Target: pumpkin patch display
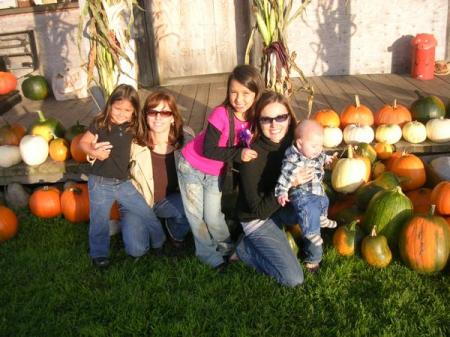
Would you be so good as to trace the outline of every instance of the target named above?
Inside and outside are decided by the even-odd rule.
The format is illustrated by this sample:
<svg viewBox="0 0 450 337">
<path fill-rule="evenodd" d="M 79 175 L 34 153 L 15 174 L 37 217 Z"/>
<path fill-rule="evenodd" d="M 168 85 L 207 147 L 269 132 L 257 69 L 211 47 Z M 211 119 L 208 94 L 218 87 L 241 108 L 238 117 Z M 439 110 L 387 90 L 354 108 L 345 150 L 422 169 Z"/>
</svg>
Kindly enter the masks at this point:
<svg viewBox="0 0 450 337">
<path fill-rule="evenodd" d="M 49 145 L 49 154 L 51 158 L 55 161 L 59 161 L 61 162 L 66 160 L 70 158 L 70 150 L 69 143 L 63 138 L 58 138 L 51 140 L 51 141 Z"/>
<path fill-rule="evenodd" d="M 398 176 L 403 177 L 402 181 L 401 186 L 404 191 L 409 191 L 417 189 L 421 187 L 425 184 L 426 180 L 426 173 L 424 165 L 420 158 L 412 154 L 403 154 L 394 161 L 389 169 Z"/>
<path fill-rule="evenodd" d="M 399 249 L 400 255 L 405 264 L 414 270 L 420 273 L 432 273 L 441 271 L 446 266 L 450 252 L 450 230 L 444 218 L 432 214 L 428 215 L 417 215 L 410 219 L 402 229 L 399 239 Z"/>
<path fill-rule="evenodd" d="M 89 221 L 90 216 L 89 199 L 89 195 L 88 188 L 86 183 L 80 183 L 78 184 L 74 184 L 65 189 L 61 195 L 61 210 L 64 217 L 69 221 L 73 223 L 84 222 Z"/>
<path fill-rule="evenodd" d="M 41 218 L 53 218 L 61 215 L 60 191 L 55 187 L 48 186 L 44 186 L 35 190 L 31 195 L 29 201 L 29 206 L 31 213 Z"/>
<path fill-rule="evenodd" d="M 69 143 L 73 140 L 74 137 L 85 132 L 86 130 L 86 126 L 79 123 L 79 121 L 77 121 L 77 123 L 66 130 L 64 137 Z"/>
<path fill-rule="evenodd" d="M 366 164 L 361 158 L 354 158 L 352 146 L 350 144 L 348 147 L 348 158 L 342 158 L 337 161 L 332 171 L 331 181 L 333 189 L 338 192 L 345 193 L 351 193 L 357 190 L 365 181 L 368 174 Z"/>
<path fill-rule="evenodd" d="M 435 118 L 445 117 L 446 112 L 444 104 L 441 99 L 436 96 L 431 96 L 423 97 L 420 93 L 416 92 L 418 94 L 419 98 L 411 104 L 410 110 L 413 120 L 417 120 L 425 124 L 428 120 Z"/>
<path fill-rule="evenodd" d="M 425 213 L 429 211 L 431 206 L 431 196 L 432 190 L 429 188 L 421 188 L 419 189 L 407 192 L 406 195 L 411 201 L 413 204 L 414 212 L 417 213 Z"/>
<path fill-rule="evenodd" d="M 356 220 L 344 226 L 339 226 L 336 230 L 333 235 L 333 245 L 337 251 L 341 256 L 353 256 L 357 248 L 361 242 L 363 238 L 363 234 L 358 225 L 357 227 L 358 220 Z"/>
<path fill-rule="evenodd" d="M 450 181 L 442 181 L 433 188 L 431 195 L 431 203 L 436 206 L 436 211 L 440 214 L 446 216 L 450 216 Z"/>
<path fill-rule="evenodd" d="M 343 134 L 341 129 L 337 127 L 324 127 L 324 131 L 323 142 L 324 147 L 332 148 L 337 146 L 342 142 L 343 138 Z"/>
<path fill-rule="evenodd" d="M 48 83 L 44 76 L 36 75 L 34 76 L 29 76 L 22 84 L 21 88 L 24 96 L 29 99 L 34 100 L 43 100 L 48 97 L 49 93 L 49 88 Z"/>
<path fill-rule="evenodd" d="M 13 145 L 2 145 L 4 146 L 0 146 L 0 167 L 5 168 L 7 168 L 15 165 L 21 162 L 22 160 L 22 156 L 21 158 L 19 146 Z"/>
<path fill-rule="evenodd" d="M 9 208 L 4 206 L 0 206 L 0 243 L 4 242 L 13 238 L 17 234 L 18 228 L 18 220 L 16 214 Z"/>
<path fill-rule="evenodd" d="M 368 234 L 374 225 L 378 229 L 378 233 L 385 236 L 391 246 L 396 246 L 399 232 L 404 223 L 413 215 L 413 205 L 409 198 L 403 194 L 400 187 L 388 190 L 383 190 L 375 194 L 370 201 L 363 222 L 363 227 Z"/>
<path fill-rule="evenodd" d="M 393 105 L 385 105 L 376 112 L 374 114 L 374 124 L 378 126 L 384 124 L 396 124 L 401 126 L 406 123 L 411 121 L 412 119 L 411 113 L 408 108 L 400 104 L 397 104 L 397 100 L 395 98 Z"/>
<path fill-rule="evenodd" d="M 56 119 L 51 117 L 48 118 L 47 119 L 42 111 L 38 110 L 38 120 L 31 126 L 30 131 L 30 135 L 39 135 L 46 139 L 48 142 L 56 137 L 61 138 L 63 137 L 65 132 L 64 128 L 60 122 Z"/>
<path fill-rule="evenodd" d="M 441 143 L 450 142 L 450 119 L 444 118 L 440 118 L 430 119 L 426 124 L 426 129 L 427 137 L 432 141 L 437 143 Z"/>
<path fill-rule="evenodd" d="M 418 121 L 412 121 L 405 124 L 404 125 L 402 129 L 402 133 L 403 137 L 407 142 L 415 144 L 420 143 L 426 140 L 427 136 L 427 132 L 426 128 L 424 124 Z"/>
<path fill-rule="evenodd" d="M 350 124 L 345 127 L 343 131 L 343 137 L 346 144 L 369 143 L 373 142 L 374 136 L 374 132 L 371 126 L 366 125 L 366 126 L 362 125 Z"/>
<path fill-rule="evenodd" d="M 319 123 L 325 128 L 326 127 L 339 127 L 340 125 L 340 118 L 338 114 L 334 110 L 330 109 L 323 109 L 318 111 L 314 114 L 313 119 Z"/>
<path fill-rule="evenodd" d="M 401 138 L 402 136 L 402 130 L 399 125 L 395 124 L 382 124 L 377 127 L 375 134 L 375 138 L 377 142 L 390 144 L 394 144 L 398 142 Z"/>
<path fill-rule="evenodd" d="M 81 148 L 79 144 L 83 134 L 77 134 L 79 135 L 75 136 L 70 144 L 70 151 L 72 158 L 76 161 L 80 163 L 87 162 L 87 155 Z"/>
<path fill-rule="evenodd" d="M 376 230 L 376 226 L 374 226 L 369 236 L 364 237 L 362 241 L 361 248 L 361 252 L 364 260 L 370 265 L 379 268 L 383 268 L 389 265 L 392 260 L 392 253 L 389 247 L 386 237 L 382 235 L 377 234 Z"/>
<path fill-rule="evenodd" d="M 347 125 L 354 124 L 364 126 L 369 126 L 373 125 L 374 121 L 374 117 L 372 112 L 367 106 L 360 104 L 359 96 L 355 94 L 355 105 L 351 104 L 344 109 L 340 116 L 341 125 L 344 129 Z M 365 141 L 360 141 L 363 142 Z"/>
<path fill-rule="evenodd" d="M 17 85 L 17 79 L 13 73 L 9 72 L 1 72 L 0 70 L 0 95 L 5 95 L 11 92 L 16 89 Z"/>
<path fill-rule="evenodd" d="M 27 135 L 22 138 L 19 147 L 20 153 L 23 160 L 27 165 L 34 166 L 39 165 L 46 161 L 49 151 L 49 146 L 47 140 L 41 136 L 37 135 Z"/>
</svg>

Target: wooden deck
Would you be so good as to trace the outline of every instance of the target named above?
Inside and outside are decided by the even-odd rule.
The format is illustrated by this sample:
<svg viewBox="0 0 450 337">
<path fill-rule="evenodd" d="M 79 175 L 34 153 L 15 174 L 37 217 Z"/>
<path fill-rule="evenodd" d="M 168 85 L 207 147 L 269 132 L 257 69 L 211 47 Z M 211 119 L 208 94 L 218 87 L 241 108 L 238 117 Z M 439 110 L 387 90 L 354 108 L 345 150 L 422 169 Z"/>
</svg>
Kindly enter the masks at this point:
<svg viewBox="0 0 450 337">
<path fill-rule="evenodd" d="M 447 104 L 450 100 L 450 75 L 436 77 L 432 80 L 426 81 L 415 80 L 408 75 L 382 74 L 375 75 L 331 76 L 309 77 L 315 89 L 315 97 L 313 107 L 313 112 L 323 108 L 331 108 L 339 113 L 350 103 L 354 102 L 354 95 L 358 94 L 362 104 L 366 105 L 374 111 L 378 110 L 382 105 L 387 103 L 391 104 L 396 98 L 398 103 L 408 106 L 417 98 L 416 89 L 426 95 L 435 95 L 439 97 Z M 57 101 L 53 99 L 47 99 L 42 102 L 36 102 L 23 98 L 22 102 L 18 104 L 0 117 L 0 124 L 18 122 L 27 127 L 34 121 L 37 115 L 33 112 L 40 109 L 45 112 L 46 116 L 58 118 L 66 128 L 74 124 L 78 121 L 83 124 L 88 125 L 98 110 L 92 99 Z M 181 112 L 186 123 L 198 132 L 204 128 L 210 110 L 222 102 L 226 93 L 226 81 L 220 82 L 170 86 L 166 87 L 176 98 Z M 427 142 L 417 145 L 401 142 L 396 147 L 414 153 L 450 153 L 450 143 L 438 144 Z M 298 118 L 305 118 L 307 113 L 306 94 L 301 92 L 296 92 L 290 99 Z M 0 169 L 0 185 L 13 178 L 20 176 L 20 173 Z M 150 90 L 142 89 L 140 93 L 143 100 Z M 50 179 L 44 175 L 35 182 Z M 299 85 L 299 81 L 295 78 L 294 87 Z M 77 168 L 71 167 L 70 172 L 77 172 Z"/>
</svg>

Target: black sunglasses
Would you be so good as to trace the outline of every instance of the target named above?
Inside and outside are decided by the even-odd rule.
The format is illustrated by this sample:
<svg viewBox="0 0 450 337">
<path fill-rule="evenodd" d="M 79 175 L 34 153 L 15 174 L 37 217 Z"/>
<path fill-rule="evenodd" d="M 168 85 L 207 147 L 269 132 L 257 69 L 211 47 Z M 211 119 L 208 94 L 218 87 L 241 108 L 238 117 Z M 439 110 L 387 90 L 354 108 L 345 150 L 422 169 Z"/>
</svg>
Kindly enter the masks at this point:
<svg viewBox="0 0 450 337">
<path fill-rule="evenodd" d="M 277 123 L 281 123 L 286 121 L 289 117 L 289 114 L 287 113 L 285 114 L 279 115 L 275 117 L 261 117 L 259 118 L 259 122 L 262 124 L 272 124 L 273 121 L 276 121 Z"/>
<path fill-rule="evenodd" d="M 154 109 L 148 109 L 146 113 L 148 117 L 149 116 L 155 116 L 159 113 L 162 117 L 169 117 L 173 115 L 172 111 L 164 110 L 159 111 Z"/>
</svg>

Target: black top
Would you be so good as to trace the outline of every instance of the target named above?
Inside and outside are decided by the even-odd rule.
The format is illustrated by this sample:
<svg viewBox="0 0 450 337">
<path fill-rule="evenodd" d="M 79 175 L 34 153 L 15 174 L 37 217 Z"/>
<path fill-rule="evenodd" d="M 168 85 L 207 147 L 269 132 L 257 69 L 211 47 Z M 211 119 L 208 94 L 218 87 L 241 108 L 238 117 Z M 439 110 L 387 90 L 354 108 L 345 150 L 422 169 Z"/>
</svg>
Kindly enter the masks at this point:
<svg viewBox="0 0 450 337">
<path fill-rule="evenodd" d="M 92 174 L 109 178 L 114 178 L 124 180 L 129 179 L 129 167 L 131 143 L 133 139 L 133 134 L 126 131 L 126 130 L 130 123 L 127 122 L 120 125 L 113 124 L 110 132 L 106 129 L 97 129 L 94 123 L 90 125 L 88 130 L 93 134 L 98 134 L 98 142 L 109 141 L 113 147 L 108 158 L 105 160 L 96 160 L 93 165 L 91 172 Z"/>
<path fill-rule="evenodd" d="M 239 147 L 239 145 L 231 147 L 222 147 L 218 145 L 221 134 L 221 131 L 214 126 L 208 122 L 207 128 L 205 132 L 204 144 L 203 149 L 203 155 L 207 158 L 219 161 L 227 162 L 232 161 L 237 163 L 241 163 L 241 156 L 242 148 Z"/>
<path fill-rule="evenodd" d="M 264 220 L 268 218 L 280 208 L 275 196 L 274 192 L 277 181 L 280 174 L 285 151 L 292 142 L 291 137 L 287 136 L 279 143 L 274 143 L 264 136 L 262 136 L 250 147 L 258 153 L 258 158 L 241 164 L 240 169 L 240 178 L 239 193 L 237 207 L 238 217 L 240 221 L 245 222 L 258 219 Z"/>
</svg>

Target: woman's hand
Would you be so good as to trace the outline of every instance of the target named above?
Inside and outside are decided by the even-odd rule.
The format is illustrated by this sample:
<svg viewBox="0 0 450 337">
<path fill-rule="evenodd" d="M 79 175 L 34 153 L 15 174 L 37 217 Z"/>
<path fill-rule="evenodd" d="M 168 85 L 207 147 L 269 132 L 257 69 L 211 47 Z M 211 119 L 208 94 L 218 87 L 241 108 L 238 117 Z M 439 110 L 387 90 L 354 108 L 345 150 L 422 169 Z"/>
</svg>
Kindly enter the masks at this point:
<svg viewBox="0 0 450 337">
<path fill-rule="evenodd" d="M 244 148 L 241 153 L 241 158 L 242 162 L 248 162 L 253 159 L 256 159 L 258 155 L 257 152 L 249 148 Z"/>
<path fill-rule="evenodd" d="M 312 180 L 314 176 L 314 168 L 308 167 L 305 168 L 300 170 L 299 170 L 296 176 L 293 176 L 291 183 L 292 186 L 294 187 L 308 182 Z"/>
<path fill-rule="evenodd" d="M 111 143 L 107 141 L 105 142 L 98 142 L 98 134 L 95 134 L 90 144 L 90 150 L 88 153 L 89 156 L 102 161 L 108 158 L 110 154 L 112 147 L 113 147 Z"/>
</svg>

